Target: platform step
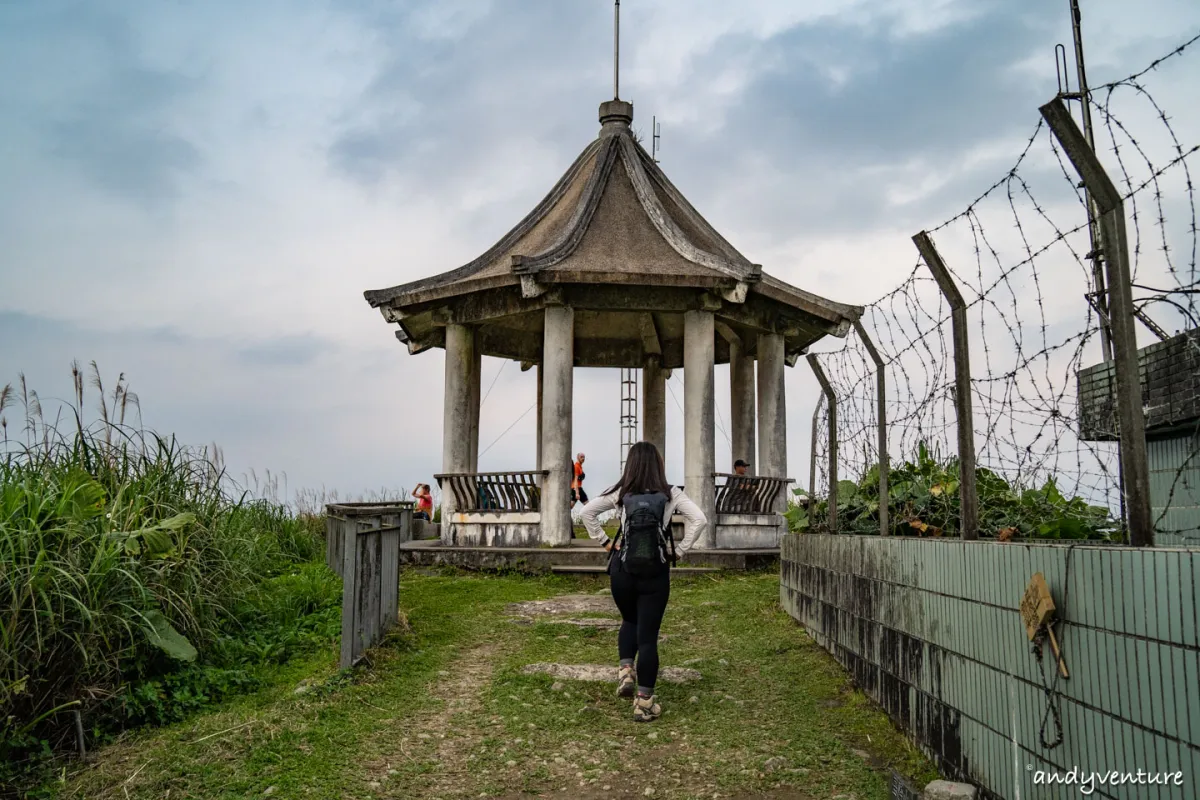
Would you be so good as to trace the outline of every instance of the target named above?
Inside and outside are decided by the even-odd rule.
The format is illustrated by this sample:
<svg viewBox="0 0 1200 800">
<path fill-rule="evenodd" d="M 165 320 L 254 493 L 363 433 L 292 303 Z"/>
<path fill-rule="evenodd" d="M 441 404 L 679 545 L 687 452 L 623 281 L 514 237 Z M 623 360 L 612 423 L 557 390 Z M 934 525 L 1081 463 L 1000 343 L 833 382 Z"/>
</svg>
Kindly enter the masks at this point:
<svg viewBox="0 0 1200 800">
<path fill-rule="evenodd" d="M 607 566 L 556 564 L 551 566 L 551 572 L 558 573 L 576 573 L 603 574 L 607 572 Z M 693 574 L 722 572 L 721 568 L 709 567 L 677 567 L 670 570 L 674 574 Z"/>
</svg>

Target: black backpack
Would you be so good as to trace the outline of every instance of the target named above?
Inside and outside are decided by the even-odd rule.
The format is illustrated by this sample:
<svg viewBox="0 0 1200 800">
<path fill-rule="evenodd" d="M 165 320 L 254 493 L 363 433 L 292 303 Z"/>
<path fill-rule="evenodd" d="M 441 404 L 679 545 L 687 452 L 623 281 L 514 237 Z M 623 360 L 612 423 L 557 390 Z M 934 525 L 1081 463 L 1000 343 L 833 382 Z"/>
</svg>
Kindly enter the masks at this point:
<svg viewBox="0 0 1200 800">
<path fill-rule="evenodd" d="M 673 537 L 663 523 L 668 499 L 663 493 L 627 495 L 623 498 L 624 515 L 624 525 L 619 537 L 622 541 L 620 549 L 616 551 L 622 568 L 625 572 L 638 577 L 655 577 L 667 568 L 668 562 L 674 564 L 676 560 Z"/>
</svg>

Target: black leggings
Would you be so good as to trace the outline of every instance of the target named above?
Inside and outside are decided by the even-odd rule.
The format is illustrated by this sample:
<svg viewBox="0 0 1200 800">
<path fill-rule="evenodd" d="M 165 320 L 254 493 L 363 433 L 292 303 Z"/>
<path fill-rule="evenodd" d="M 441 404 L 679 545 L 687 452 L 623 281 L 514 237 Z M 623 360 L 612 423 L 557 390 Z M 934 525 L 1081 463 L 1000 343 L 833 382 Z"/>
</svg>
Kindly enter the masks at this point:
<svg viewBox="0 0 1200 800">
<path fill-rule="evenodd" d="M 659 631 L 670 595 L 670 577 L 668 569 L 654 578 L 639 578 L 623 571 L 619 563 L 613 563 L 611 571 L 611 593 L 623 619 L 618 638 L 619 659 L 636 659 L 638 686 L 651 689 L 655 686 L 659 667 L 658 646 Z"/>
</svg>

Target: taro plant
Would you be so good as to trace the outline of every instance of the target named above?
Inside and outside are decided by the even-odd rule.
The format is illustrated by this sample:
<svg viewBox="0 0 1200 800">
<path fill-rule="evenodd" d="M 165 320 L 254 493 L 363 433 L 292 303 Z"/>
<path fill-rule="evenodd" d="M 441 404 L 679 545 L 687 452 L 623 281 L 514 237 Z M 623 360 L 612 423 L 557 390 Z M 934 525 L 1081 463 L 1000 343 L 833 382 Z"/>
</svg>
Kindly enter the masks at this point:
<svg viewBox="0 0 1200 800">
<path fill-rule="evenodd" d="M 1064 496 L 1051 476 L 1040 486 L 1014 487 L 992 470 L 978 467 L 976 474 L 981 535 L 1006 540 L 1017 538 L 1044 539 L 1120 539 L 1120 525 L 1108 508 L 1090 504 L 1082 498 Z M 890 468 L 887 504 L 891 534 L 939 537 L 960 535 L 959 493 L 960 467 L 957 458 L 940 459 L 921 442 L 915 459 Z M 837 506 L 839 532 L 873 534 L 879 532 L 879 468 L 875 464 L 857 481 L 838 481 Z M 787 513 L 790 530 L 800 532 L 827 530 L 828 499 L 811 498 L 798 488 Z"/>
</svg>

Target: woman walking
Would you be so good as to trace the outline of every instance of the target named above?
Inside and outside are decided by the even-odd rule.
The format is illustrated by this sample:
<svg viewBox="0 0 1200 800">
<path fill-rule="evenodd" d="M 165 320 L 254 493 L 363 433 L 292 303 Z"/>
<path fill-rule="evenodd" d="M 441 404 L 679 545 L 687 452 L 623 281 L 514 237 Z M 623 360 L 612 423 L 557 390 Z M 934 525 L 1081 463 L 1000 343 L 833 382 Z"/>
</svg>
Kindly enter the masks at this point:
<svg viewBox="0 0 1200 800">
<path fill-rule="evenodd" d="M 609 553 L 609 569 L 612 595 L 623 619 L 618 638 L 619 661 L 618 696 L 634 697 L 633 714 L 636 721 L 647 722 L 659 717 L 662 709 L 654 694 L 659 666 L 658 634 L 670 594 L 670 567 L 676 553 L 670 531 L 670 519 L 677 512 L 685 518 L 685 534 L 678 547 L 678 555 L 684 555 L 694 547 L 707 521 L 700 509 L 679 489 L 668 485 L 661 456 L 654 444 L 644 441 L 633 445 L 629 452 L 624 473 L 617 484 L 587 504 L 582 511 L 582 521 L 592 539 L 606 541 L 605 548 Z M 599 514 L 618 508 L 621 526 L 617 537 L 609 542 L 598 520 Z"/>
</svg>

